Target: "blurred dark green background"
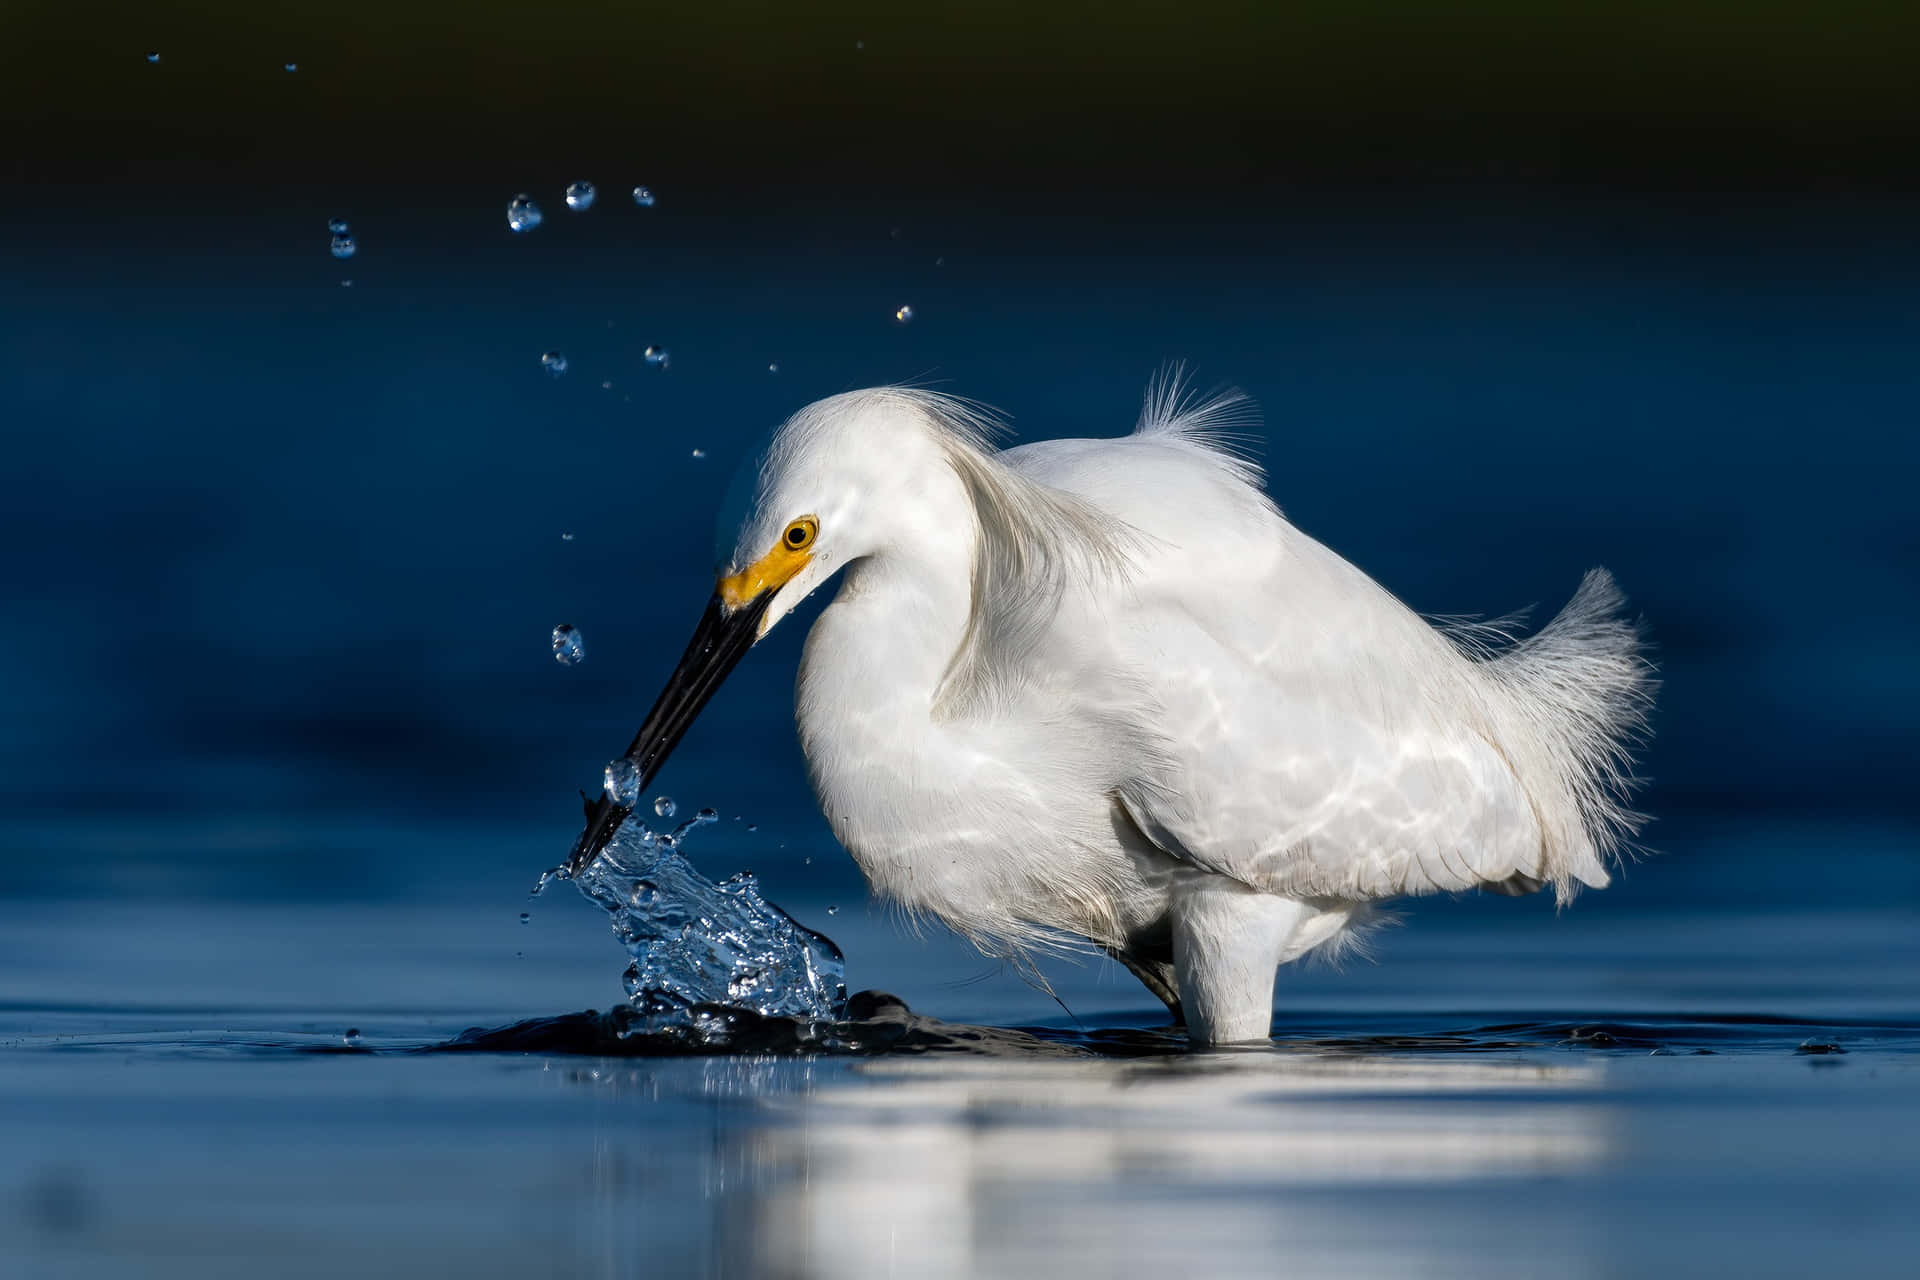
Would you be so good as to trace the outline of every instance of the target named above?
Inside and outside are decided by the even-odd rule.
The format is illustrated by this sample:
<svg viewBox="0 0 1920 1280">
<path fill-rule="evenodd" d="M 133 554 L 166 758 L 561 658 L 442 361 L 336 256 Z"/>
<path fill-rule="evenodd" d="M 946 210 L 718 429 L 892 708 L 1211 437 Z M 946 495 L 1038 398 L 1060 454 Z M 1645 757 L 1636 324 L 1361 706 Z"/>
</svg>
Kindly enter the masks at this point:
<svg viewBox="0 0 1920 1280">
<path fill-rule="evenodd" d="M 1216 191 L 1280 190 L 1295 184 L 1516 183 L 1597 188 L 1911 191 L 1920 177 L 1920 18 L 1911 4 L 1651 3 L 1242 3 L 702 4 L 348 3 L 294 7 L 219 0 L 193 5 L 11 0 L 0 15 L 0 83 L 9 127 L 4 176 L 22 183 L 226 182 L 279 190 L 344 180 L 432 184 L 569 172 L 617 153 L 642 158 L 661 184 L 745 192 L 783 206 L 818 192 L 943 192 L 961 201 L 996 192 L 1099 190 L 1173 204 Z M 150 75 L 130 61 L 150 48 L 164 54 Z M 301 65 L 296 85 L 281 84 L 286 59 Z"/>
</svg>

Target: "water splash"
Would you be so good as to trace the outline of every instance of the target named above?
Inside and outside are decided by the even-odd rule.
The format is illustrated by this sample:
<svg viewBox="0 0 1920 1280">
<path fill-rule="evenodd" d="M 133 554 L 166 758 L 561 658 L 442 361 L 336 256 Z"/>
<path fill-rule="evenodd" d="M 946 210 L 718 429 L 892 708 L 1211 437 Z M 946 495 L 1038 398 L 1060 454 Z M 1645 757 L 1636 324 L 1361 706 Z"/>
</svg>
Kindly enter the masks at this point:
<svg viewBox="0 0 1920 1280">
<path fill-rule="evenodd" d="M 537 203 L 524 193 L 513 198 L 508 207 L 507 216 L 509 228 L 516 233 L 523 233 L 537 228 L 543 222 L 543 214 Z"/>
<path fill-rule="evenodd" d="M 641 783 L 641 775 L 638 767 L 631 758 L 621 757 L 606 764 L 604 771 L 604 790 L 616 802 L 631 809 L 637 799 Z"/>
<path fill-rule="evenodd" d="M 586 656 L 584 637 L 574 625 L 562 623 L 553 629 L 551 637 L 551 649 L 556 662 L 567 667 L 579 664 Z"/>
<path fill-rule="evenodd" d="M 623 979 L 635 1017 L 629 1025 L 634 1033 L 672 1030 L 715 1042 L 729 1038 L 740 1022 L 732 1013 L 810 1023 L 832 1023 L 845 1017 L 847 1000 L 843 955 L 832 940 L 803 926 L 760 894 L 752 873 L 743 872 L 716 883 L 705 878 L 678 850 L 682 841 L 693 829 L 713 823 L 717 815 L 706 809 L 668 834 L 658 834 L 629 817 L 599 856 L 572 877 L 579 891 L 608 912 L 613 932 L 632 957 Z M 544 874 L 534 893 L 565 873 Z"/>
</svg>

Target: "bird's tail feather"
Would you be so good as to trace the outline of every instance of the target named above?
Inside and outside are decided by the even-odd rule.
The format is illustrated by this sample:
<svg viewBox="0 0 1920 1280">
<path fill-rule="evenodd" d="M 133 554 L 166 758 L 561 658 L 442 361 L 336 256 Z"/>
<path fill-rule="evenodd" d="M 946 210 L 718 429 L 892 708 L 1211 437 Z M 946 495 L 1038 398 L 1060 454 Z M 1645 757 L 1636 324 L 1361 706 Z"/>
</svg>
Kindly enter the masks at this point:
<svg viewBox="0 0 1920 1280">
<path fill-rule="evenodd" d="M 1645 821 L 1629 804 L 1634 785 L 1632 753 L 1645 741 L 1657 680 L 1646 658 L 1642 625 L 1624 615 L 1625 599 L 1607 570 L 1589 570 L 1568 605 L 1538 632 L 1493 655 L 1482 652 L 1479 667 L 1493 687 L 1503 748 L 1529 792 L 1548 802 L 1535 804 L 1546 826 L 1540 879 L 1552 883 L 1563 902 L 1583 884 L 1601 888 L 1610 881 L 1607 868 Z"/>
</svg>

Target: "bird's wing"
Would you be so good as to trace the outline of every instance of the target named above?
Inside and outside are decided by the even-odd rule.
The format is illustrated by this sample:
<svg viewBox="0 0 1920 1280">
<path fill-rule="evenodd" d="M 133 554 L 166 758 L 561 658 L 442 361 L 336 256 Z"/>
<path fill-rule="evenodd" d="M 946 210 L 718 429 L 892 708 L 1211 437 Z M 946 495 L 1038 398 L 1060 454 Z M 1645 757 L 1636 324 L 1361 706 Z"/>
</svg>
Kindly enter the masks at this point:
<svg viewBox="0 0 1920 1280">
<path fill-rule="evenodd" d="M 1136 721 L 1154 748 L 1118 792 L 1130 816 L 1155 845 L 1194 864 L 1287 897 L 1358 899 L 1486 886 L 1524 892 L 1550 878 L 1538 814 L 1498 746 L 1469 661 L 1444 637 L 1358 570 L 1287 523 L 1251 482 L 1245 464 L 1221 457 L 1203 442 L 1165 434 L 1029 445 L 1001 456 L 1033 478 L 1074 493 L 1146 536 L 1125 588 L 1095 605 L 1098 620 L 1063 618 L 1055 644 L 1077 650 L 1082 663 L 1123 673 L 1142 693 Z"/>
</svg>

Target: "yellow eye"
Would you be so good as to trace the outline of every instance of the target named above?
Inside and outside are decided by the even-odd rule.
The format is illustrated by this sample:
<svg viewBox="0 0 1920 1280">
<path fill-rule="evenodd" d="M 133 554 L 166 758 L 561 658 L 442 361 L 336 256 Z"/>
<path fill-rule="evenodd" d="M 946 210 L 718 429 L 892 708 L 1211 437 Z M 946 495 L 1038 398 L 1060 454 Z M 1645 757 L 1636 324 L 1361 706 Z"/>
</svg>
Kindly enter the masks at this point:
<svg viewBox="0 0 1920 1280">
<path fill-rule="evenodd" d="M 783 544 L 790 550 L 797 551 L 806 549 L 816 537 L 817 523 L 812 517 L 805 517 L 790 523 L 783 536 Z"/>
</svg>

